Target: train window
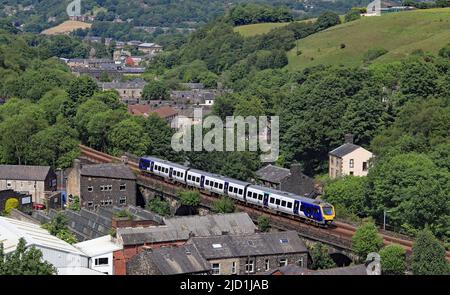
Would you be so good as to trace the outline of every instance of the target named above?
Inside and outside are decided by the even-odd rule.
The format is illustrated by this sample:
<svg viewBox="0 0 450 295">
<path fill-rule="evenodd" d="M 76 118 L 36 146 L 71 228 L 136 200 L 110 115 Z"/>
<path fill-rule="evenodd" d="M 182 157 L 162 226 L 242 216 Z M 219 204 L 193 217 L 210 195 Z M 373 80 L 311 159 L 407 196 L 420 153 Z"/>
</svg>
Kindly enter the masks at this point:
<svg viewBox="0 0 450 295">
<path fill-rule="evenodd" d="M 281 203 L 281 206 L 286 207 L 286 201 L 283 200 Z"/>
<path fill-rule="evenodd" d="M 243 191 L 242 189 L 239 189 L 238 194 L 241 195 L 242 195 Z"/>
<path fill-rule="evenodd" d="M 191 180 L 191 175 L 188 175 L 187 179 L 190 180 Z"/>
<path fill-rule="evenodd" d="M 184 173 L 181 173 L 181 178 L 184 178 Z"/>
<path fill-rule="evenodd" d="M 167 168 L 165 168 L 165 173 L 168 173 L 169 171 L 169 169 Z"/>
<path fill-rule="evenodd" d="M 292 208 L 292 203 L 290 202 L 288 202 L 287 205 L 288 208 Z"/>
<path fill-rule="evenodd" d="M 305 209 L 305 208 L 303 204 L 300 206 L 300 211 L 303 211 L 304 213 Z"/>
<path fill-rule="evenodd" d="M 219 189 L 223 189 L 223 184 L 219 184 Z"/>
<path fill-rule="evenodd" d="M 205 183 L 205 185 L 209 186 L 209 180 L 206 180 Z"/>
<path fill-rule="evenodd" d="M 272 197 L 271 196 L 270 201 L 269 203 L 273 204 L 275 201 L 276 200 Z"/>
<path fill-rule="evenodd" d="M 234 193 L 237 194 L 238 190 L 235 186 L 234 189 Z"/>
<path fill-rule="evenodd" d="M 280 205 L 280 200 L 278 199 L 276 199 L 276 203 L 275 201 L 276 205 Z"/>
<path fill-rule="evenodd" d="M 258 198 L 261 202 L 263 200 L 263 196 L 264 195 L 260 194 L 259 193 Z"/>
<path fill-rule="evenodd" d="M 252 197 L 252 192 L 250 191 L 248 191 L 247 195 L 248 197 Z"/>
<path fill-rule="evenodd" d="M 197 184 L 198 183 L 200 182 L 200 178 L 198 176 L 196 179 Z"/>
<path fill-rule="evenodd" d="M 218 188 L 218 183 L 216 181 L 214 184 L 215 189 L 216 188 Z"/>
<path fill-rule="evenodd" d="M 254 192 L 253 194 L 253 198 L 256 199 L 257 199 L 257 193 Z"/>
<path fill-rule="evenodd" d="M 231 186 L 229 186 L 229 192 L 233 192 L 233 187 Z"/>
</svg>

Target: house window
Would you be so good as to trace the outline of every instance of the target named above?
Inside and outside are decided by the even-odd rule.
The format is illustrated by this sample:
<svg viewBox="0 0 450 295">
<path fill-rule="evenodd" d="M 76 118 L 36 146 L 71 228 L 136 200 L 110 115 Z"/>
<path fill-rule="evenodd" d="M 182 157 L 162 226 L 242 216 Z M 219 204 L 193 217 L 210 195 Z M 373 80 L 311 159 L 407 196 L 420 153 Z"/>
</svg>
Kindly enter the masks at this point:
<svg viewBox="0 0 450 295">
<path fill-rule="evenodd" d="M 351 171 L 348 173 L 352 176 L 355 174 L 353 173 L 355 172 Z"/>
<path fill-rule="evenodd" d="M 119 188 L 121 192 L 122 191 L 125 191 L 126 189 L 126 184 L 121 184 Z"/>
<path fill-rule="evenodd" d="M 121 197 L 120 196 L 119 203 L 121 205 L 125 205 L 126 203 L 127 197 L 125 196 Z"/>
<path fill-rule="evenodd" d="M 93 202 L 91 201 L 90 200 L 87 204 L 88 207 L 92 207 L 93 206 Z"/>
<path fill-rule="evenodd" d="M 297 265 L 300 267 L 304 267 L 304 263 L 303 258 L 301 258 L 297 261 Z"/>
<path fill-rule="evenodd" d="M 236 274 L 237 273 L 236 268 L 236 262 L 234 262 L 236 261 L 232 262 L 231 274 Z"/>
<path fill-rule="evenodd" d="M 88 186 L 88 189 L 87 187 L 88 192 L 92 192 L 93 190 L 93 186 Z"/>
<path fill-rule="evenodd" d="M 105 189 L 105 187 L 104 186 L 100 186 L 100 191 L 104 191 Z"/>
<path fill-rule="evenodd" d="M 363 171 L 367 171 L 368 170 L 368 166 L 367 162 L 363 162 L 363 166 L 362 167 Z"/>
<path fill-rule="evenodd" d="M 218 263 L 213 263 L 212 266 L 212 274 L 215 275 L 220 275 L 220 264 Z"/>
<path fill-rule="evenodd" d="M 266 259 L 265 262 L 265 270 L 268 271 L 270 270 L 270 263 L 269 259 Z"/>
<path fill-rule="evenodd" d="M 253 273 L 254 271 L 254 260 L 250 259 L 247 259 L 245 262 L 245 272 L 248 273 Z"/>
<path fill-rule="evenodd" d="M 354 168 L 354 159 L 350 159 L 349 164 L 349 168 Z"/>
<path fill-rule="evenodd" d="M 281 259 L 279 261 L 279 267 L 287 266 L 288 262 L 289 261 L 285 258 Z"/>
<path fill-rule="evenodd" d="M 109 263 L 109 259 L 107 258 L 96 258 L 95 261 L 95 266 L 108 265 Z"/>
</svg>

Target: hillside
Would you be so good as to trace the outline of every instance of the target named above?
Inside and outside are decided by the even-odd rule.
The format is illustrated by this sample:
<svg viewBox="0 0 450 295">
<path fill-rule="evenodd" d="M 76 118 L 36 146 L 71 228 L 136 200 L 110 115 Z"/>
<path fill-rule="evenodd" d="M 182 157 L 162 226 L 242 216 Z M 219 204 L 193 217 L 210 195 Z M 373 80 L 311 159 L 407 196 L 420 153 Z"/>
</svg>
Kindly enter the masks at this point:
<svg viewBox="0 0 450 295">
<path fill-rule="evenodd" d="M 91 24 L 79 21 L 66 21 L 56 26 L 43 31 L 42 30 L 42 34 L 47 35 L 51 35 L 66 34 L 78 29 L 84 29 L 89 28 L 92 26 Z"/>
<path fill-rule="evenodd" d="M 262 23 L 246 25 L 238 26 L 234 28 L 234 31 L 240 33 L 242 36 L 247 37 L 251 37 L 257 35 L 265 34 L 272 30 L 273 29 L 285 26 L 290 23 L 288 22 L 283 22 L 281 23 Z M 297 22 L 303 22 L 314 21 L 317 19 L 315 18 L 310 18 L 310 19 L 299 21 Z"/>
<path fill-rule="evenodd" d="M 340 64 L 349 65 L 362 65 L 364 54 L 371 48 L 384 48 L 389 52 L 373 61 L 380 63 L 393 61 L 407 56 L 416 50 L 435 53 L 450 41 L 450 8 L 439 9 L 420 10 L 388 14 L 377 17 L 366 17 L 356 21 L 336 26 L 310 36 L 298 42 L 298 46 L 301 53 L 298 57 L 295 48 L 288 53 L 289 63 L 288 68 L 293 69 L 301 69 L 319 64 L 336 65 Z M 341 48 L 341 44 L 345 44 L 345 48 Z"/>
</svg>

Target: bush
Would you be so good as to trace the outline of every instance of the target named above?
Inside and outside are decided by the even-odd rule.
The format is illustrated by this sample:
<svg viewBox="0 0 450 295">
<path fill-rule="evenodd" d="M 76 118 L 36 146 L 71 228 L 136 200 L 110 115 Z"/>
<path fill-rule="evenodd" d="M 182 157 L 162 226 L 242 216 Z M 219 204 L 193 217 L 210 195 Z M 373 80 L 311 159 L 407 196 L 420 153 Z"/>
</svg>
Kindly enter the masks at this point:
<svg viewBox="0 0 450 295">
<path fill-rule="evenodd" d="M 313 246 L 313 247 L 310 252 L 312 261 L 311 268 L 314 270 L 323 269 L 327 269 L 337 267 L 335 263 L 331 258 L 328 253 L 328 247 L 323 244 L 319 243 L 318 243 Z"/>
<path fill-rule="evenodd" d="M 170 213 L 170 206 L 169 202 L 163 199 L 157 197 L 150 200 L 147 205 L 147 209 L 160 215 L 164 216 L 168 216 Z"/>
<path fill-rule="evenodd" d="M 258 228 L 259 226 L 260 231 L 265 232 L 267 232 L 270 228 L 269 219 L 267 217 L 263 216 L 259 216 L 257 220 Z"/>
<path fill-rule="evenodd" d="M 233 213 L 235 209 L 235 207 L 234 203 L 231 199 L 226 197 L 222 197 L 221 199 L 215 201 L 213 205 L 213 211 L 216 213 Z"/>
<path fill-rule="evenodd" d="M 450 268 L 445 256 L 445 249 L 435 237 L 431 231 L 427 228 L 423 229 L 425 230 L 420 231 L 417 237 L 412 249 L 413 253 L 412 258 L 412 270 L 415 275 L 444 275 L 450 273 Z"/>
<path fill-rule="evenodd" d="M 129 220 L 133 220 L 133 214 L 127 210 L 125 209 L 123 210 L 121 210 L 115 213 L 114 212 L 114 217 L 117 218 L 128 218 Z"/>
<path fill-rule="evenodd" d="M 355 233 L 352 238 L 352 248 L 355 254 L 359 256 L 362 261 L 364 261 L 369 253 L 378 252 L 383 245 L 383 241 L 381 237 L 378 233 L 378 231 L 374 223 L 368 222 L 358 227 Z"/>
<path fill-rule="evenodd" d="M 183 191 L 179 193 L 179 196 L 181 204 L 184 205 L 196 207 L 197 206 L 200 204 L 200 193 L 197 191 L 189 190 L 187 191 Z"/>
<path fill-rule="evenodd" d="M 365 54 L 363 58 L 364 62 L 366 62 L 367 63 L 372 61 L 387 53 L 389 51 L 383 48 L 371 48 L 373 49 L 369 49 Z"/>
<path fill-rule="evenodd" d="M 406 258 L 406 252 L 404 248 L 399 245 L 392 244 L 383 248 L 379 253 L 381 257 L 381 265 L 383 274 L 396 275 L 401 275 L 405 273 L 406 265 L 405 256 Z"/>
<path fill-rule="evenodd" d="M 19 208 L 19 201 L 15 198 L 10 198 L 6 201 L 5 206 L 5 211 L 6 215 L 9 215 L 12 210 L 12 209 L 16 209 Z"/>
<path fill-rule="evenodd" d="M 357 20 L 361 18 L 360 11 L 351 9 L 353 10 L 351 10 L 345 14 L 345 22 L 349 22 Z"/>
<path fill-rule="evenodd" d="M 67 208 L 74 211 L 79 211 L 81 210 L 80 203 L 80 198 L 78 196 L 74 196 L 72 201 L 71 202 L 68 206 Z"/>
<path fill-rule="evenodd" d="M 341 49 L 345 49 L 346 48 L 346 44 L 342 43 L 340 46 Z"/>
<path fill-rule="evenodd" d="M 443 57 L 444 58 L 450 59 L 450 43 L 448 44 L 439 51 L 439 56 Z"/>
</svg>

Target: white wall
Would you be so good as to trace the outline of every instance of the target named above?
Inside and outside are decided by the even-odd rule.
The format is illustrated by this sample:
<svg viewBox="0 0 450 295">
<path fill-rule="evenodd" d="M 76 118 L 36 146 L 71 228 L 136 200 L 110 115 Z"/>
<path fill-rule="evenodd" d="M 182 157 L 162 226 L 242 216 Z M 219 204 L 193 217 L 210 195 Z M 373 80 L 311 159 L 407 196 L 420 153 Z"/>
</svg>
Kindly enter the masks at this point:
<svg viewBox="0 0 450 295">
<path fill-rule="evenodd" d="M 99 272 L 106 273 L 109 275 L 113 275 L 114 273 L 113 260 L 113 253 L 111 252 L 109 253 L 97 256 L 95 256 L 89 259 L 89 268 Z M 101 258 L 107 258 L 108 260 L 108 265 L 95 265 L 95 260 Z"/>
<path fill-rule="evenodd" d="M 18 192 L 26 192 L 32 195 L 33 202 L 43 204 L 45 199 L 45 185 L 44 181 L 39 181 L 17 180 L 6 180 L 2 179 L 0 182 L 0 190 L 4 190 L 11 189 Z"/>
<path fill-rule="evenodd" d="M 364 171 L 363 168 L 363 162 L 367 162 L 367 166 L 369 164 L 369 160 L 373 157 L 373 154 L 369 151 L 363 148 L 359 148 L 354 151 L 346 155 L 342 158 L 342 175 L 350 175 L 352 171 L 354 176 L 365 176 L 368 174 L 368 170 Z M 350 168 L 350 160 L 353 159 L 354 163 L 353 168 Z"/>
<path fill-rule="evenodd" d="M 76 254 L 66 252 L 48 248 L 40 246 L 36 246 L 37 249 L 41 250 L 43 255 L 43 259 L 47 261 L 57 268 L 76 267 L 83 267 L 88 268 L 88 257 L 83 256 Z"/>
</svg>

